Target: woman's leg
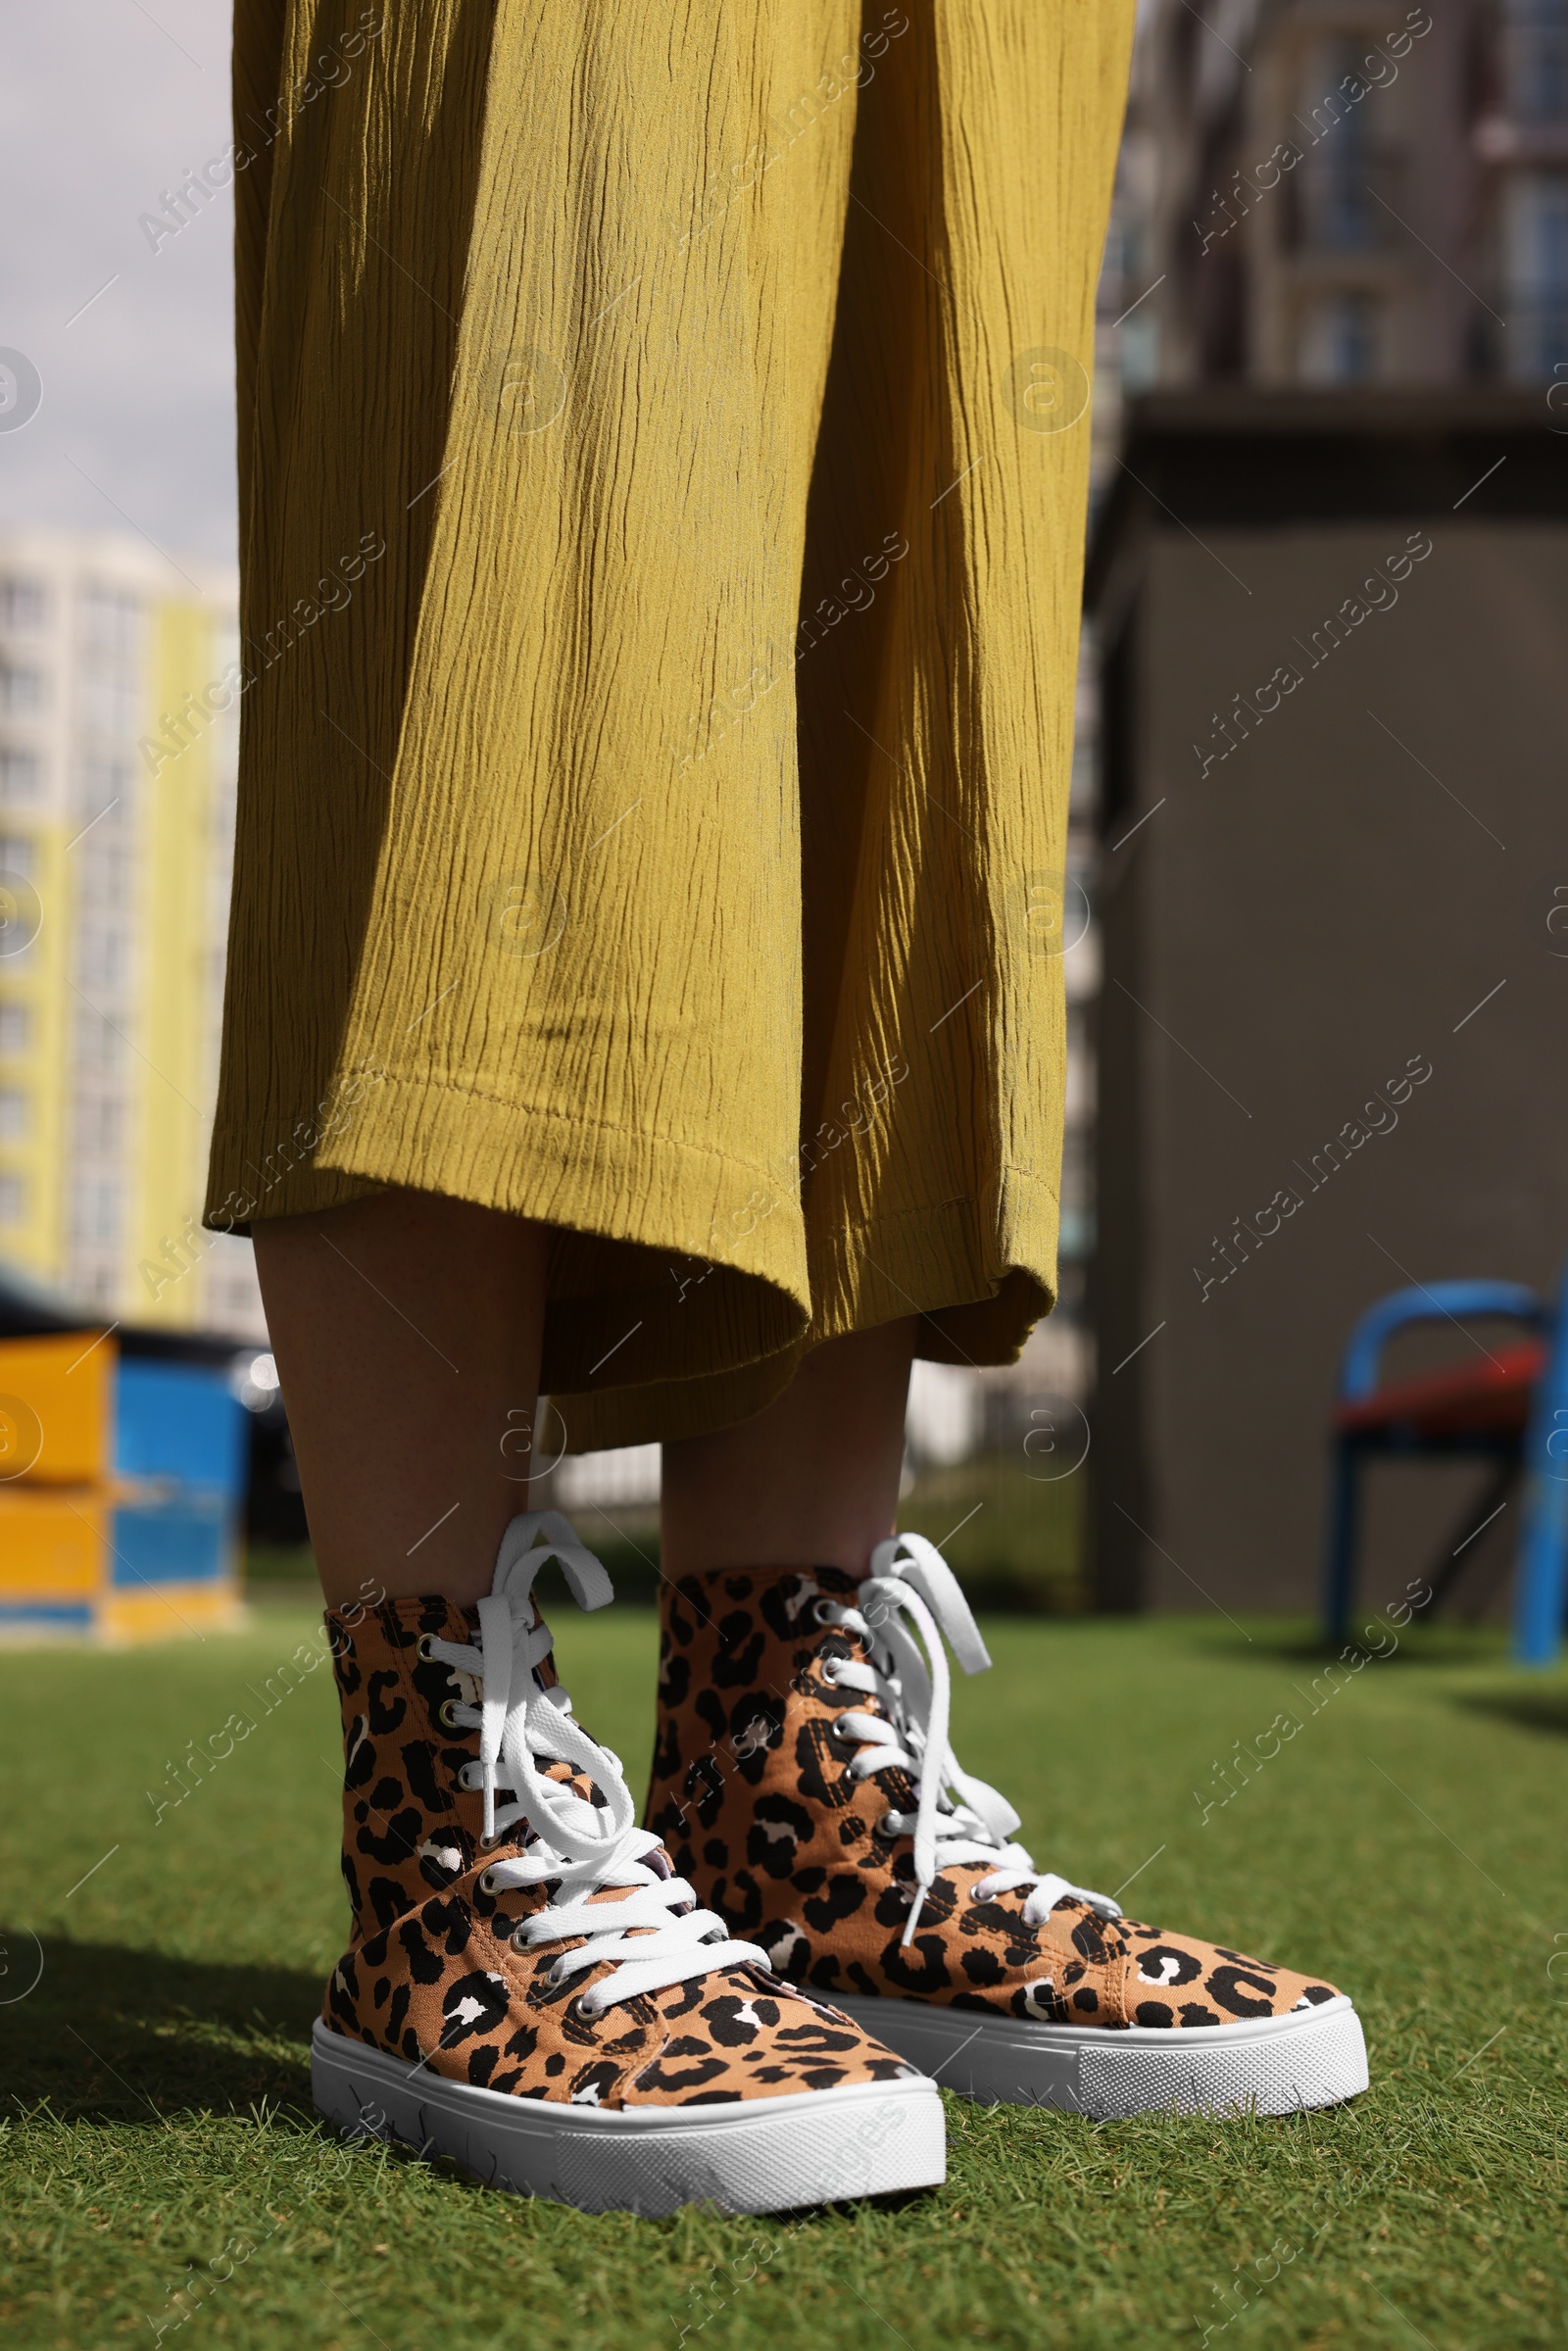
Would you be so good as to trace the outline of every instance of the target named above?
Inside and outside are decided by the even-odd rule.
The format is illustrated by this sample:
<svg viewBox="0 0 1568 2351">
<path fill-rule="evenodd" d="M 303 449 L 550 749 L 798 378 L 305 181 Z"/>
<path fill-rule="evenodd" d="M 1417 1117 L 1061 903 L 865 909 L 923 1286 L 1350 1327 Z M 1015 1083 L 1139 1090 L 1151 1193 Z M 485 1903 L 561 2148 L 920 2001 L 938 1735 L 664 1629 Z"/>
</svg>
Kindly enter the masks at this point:
<svg viewBox="0 0 1568 2351">
<path fill-rule="evenodd" d="M 860 1577 L 876 1543 L 894 1532 L 904 1452 L 905 1413 L 917 1321 L 908 1317 L 826 1343 L 806 1356 L 789 1389 L 766 1409 L 744 1422 L 709 1435 L 664 1444 L 662 1509 L 662 1568 L 670 1577 L 738 1568 L 831 1565 Z"/>
<path fill-rule="evenodd" d="M 526 1509 L 544 1310 L 546 1227 L 433 1194 L 391 1190 L 324 1212 L 258 1222 L 254 1236 L 260 1281 L 299 1466 L 315 1553 L 329 1605 L 378 1591 L 392 1597 L 440 1592 L 464 1606 L 489 1591 L 501 1536 L 513 1515 Z"/>
<path fill-rule="evenodd" d="M 941 2104 L 931 2087 L 896 2075 L 883 2046 L 778 1988 L 753 2003 L 749 1945 L 730 1941 L 652 1866 L 613 1755 L 593 1748 L 546 1680 L 551 1639 L 533 1604 L 528 1554 L 513 1545 L 496 1561 L 509 1520 L 527 1504 L 525 1438 L 535 1411 L 545 1274 L 545 1229 L 437 1197 L 402 1191 L 259 1229 L 263 1285 L 327 1594 L 352 1603 L 327 1619 L 344 1734 L 343 1868 L 354 1923 L 312 2038 L 317 2108 L 337 2127 L 419 2137 L 487 2179 L 579 2204 L 663 2213 L 700 2196 L 755 2210 L 762 2182 L 779 2207 L 939 2182 L 944 2173 Z M 590 1809 L 566 1787 L 521 1777 L 558 1757 L 595 1780 L 605 1801 Z M 626 1984 L 621 1961 L 651 1928 L 660 1952 L 651 1975 Z M 635 2108 L 661 2130 L 606 2135 L 607 2109 Z M 715 2097 L 746 2132 L 716 2148 L 707 2119 Z M 505 1719 L 499 1754 L 481 1739 L 495 1702 Z M 528 2100 L 526 2130 L 503 2119 L 507 2093 Z M 804 2134 L 798 2110 L 809 2094 L 821 2121 Z M 585 1936 L 580 1902 L 591 1892 L 599 1930 Z"/>
<path fill-rule="evenodd" d="M 962 1593 L 928 1542 L 903 1537 L 874 1594 L 857 1589 L 895 1512 L 912 1321 L 821 1347 L 768 1411 L 714 1437 L 666 1445 L 660 1694 L 647 1821 L 697 1896 L 766 1952 L 777 1974 L 809 1984 L 908 2062 L 985 2102 L 1065 2107 L 1098 2118 L 1202 2104 L 1279 2113 L 1351 2097 L 1368 2084 L 1361 2024 L 1332 1983 L 1125 1919 L 1116 1901 L 1061 1875 L 1082 1836 L 1071 1815 L 1072 1775 L 1093 1772 L 1093 1745 L 1060 1748 L 1062 1799 L 1048 1861 L 1038 1869 L 1013 1833 L 1022 1825 L 1004 1793 L 966 1777 L 952 1752 L 943 1648 L 969 1674 L 990 1663 Z M 930 1673 L 910 1671 L 909 1647 L 927 1650 Z"/>
</svg>

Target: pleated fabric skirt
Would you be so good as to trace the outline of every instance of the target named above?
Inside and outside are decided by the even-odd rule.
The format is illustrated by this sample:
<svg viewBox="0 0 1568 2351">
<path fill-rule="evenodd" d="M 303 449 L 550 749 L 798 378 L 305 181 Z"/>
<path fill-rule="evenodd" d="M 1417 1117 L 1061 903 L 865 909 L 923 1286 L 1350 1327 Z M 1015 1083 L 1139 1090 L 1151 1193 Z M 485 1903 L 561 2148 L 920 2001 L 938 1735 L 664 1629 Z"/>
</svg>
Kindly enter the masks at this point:
<svg viewBox="0 0 1568 2351">
<path fill-rule="evenodd" d="M 918 1313 L 921 1354 L 955 1362 L 1007 1362 L 1054 1296 L 1064 1055 L 1061 909 L 1088 456 L 1094 299 L 1126 79 L 1128 0 L 236 0 L 234 47 L 243 672 L 239 810 L 222 1056 L 207 1222 L 230 1230 L 403 1185 L 481 1203 L 553 1226 L 544 1371 L 574 1448 L 695 1434 L 760 1410 L 822 1339 Z"/>
</svg>

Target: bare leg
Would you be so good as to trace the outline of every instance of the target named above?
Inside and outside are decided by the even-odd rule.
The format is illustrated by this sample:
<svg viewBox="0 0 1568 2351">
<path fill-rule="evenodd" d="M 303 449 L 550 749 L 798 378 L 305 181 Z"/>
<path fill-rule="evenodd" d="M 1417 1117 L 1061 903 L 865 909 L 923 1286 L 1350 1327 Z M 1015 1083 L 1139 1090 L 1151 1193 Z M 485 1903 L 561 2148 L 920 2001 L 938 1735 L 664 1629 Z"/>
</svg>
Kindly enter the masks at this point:
<svg viewBox="0 0 1568 2351">
<path fill-rule="evenodd" d="M 513 1514 L 527 1507 L 531 1438 L 536 1415 L 545 1288 L 546 1227 L 435 1195 L 394 1190 L 315 1215 L 260 1221 L 254 1234 L 260 1281 L 298 1460 L 315 1552 L 329 1604 L 380 1588 L 391 1597 L 439 1592 L 466 1605 L 488 1591 L 501 1535 Z"/>
<path fill-rule="evenodd" d="M 905 1414 L 916 1325 L 910 1317 L 828 1343 L 808 1354 L 789 1389 L 760 1414 L 714 1434 L 664 1444 L 662 1505 L 662 1567 L 668 1576 L 729 1568 L 828 1565 L 863 1575 L 874 1543 L 894 1531 L 904 1448 Z"/>
</svg>

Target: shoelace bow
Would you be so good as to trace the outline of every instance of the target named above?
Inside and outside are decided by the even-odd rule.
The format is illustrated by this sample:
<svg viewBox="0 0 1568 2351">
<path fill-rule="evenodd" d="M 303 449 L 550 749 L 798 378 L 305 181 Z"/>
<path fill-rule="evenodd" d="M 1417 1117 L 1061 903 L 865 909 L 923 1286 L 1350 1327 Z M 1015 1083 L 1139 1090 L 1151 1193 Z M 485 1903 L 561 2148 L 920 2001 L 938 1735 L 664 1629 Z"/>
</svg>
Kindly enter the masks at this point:
<svg viewBox="0 0 1568 2351">
<path fill-rule="evenodd" d="M 1123 1915 L 1115 1900 L 1035 1868 L 1028 1850 L 1011 1839 L 1021 1818 L 999 1790 L 960 1769 L 949 1741 L 951 1680 L 944 1636 L 966 1674 L 988 1669 L 992 1662 L 957 1581 L 933 1543 L 912 1533 L 880 1542 L 872 1555 L 870 1576 L 858 1585 L 857 1608 L 818 1599 L 817 1620 L 853 1631 L 863 1638 L 873 1661 L 829 1660 L 819 1669 L 828 1686 L 876 1696 L 885 1713 L 848 1711 L 837 1718 L 838 1733 L 859 1742 L 849 1769 L 858 1779 L 900 1767 L 916 1783 L 917 1804 L 913 1814 L 890 1808 L 880 1825 L 886 1836 L 912 1836 L 916 1889 L 901 1944 L 908 1946 L 932 1883 L 943 1865 L 991 1862 L 994 1867 L 972 1889 L 976 1899 L 1027 1887 L 1024 1922 L 1037 1927 L 1064 1895 L 1083 1901 L 1105 1919 Z M 908 1627 L 917 1629 L 924 1656 Z"/>
<path fill-rule="evenodd" d="M 478 1601 L 478 1640 L 473 1645 L 428 1638 L 425 1651 L 479 1683 L 480 1704 L 453 1703 L 450 1719 L 480 1732 L 480 1763 L 464 1766 L 463 1785 L 483 1789 L 483 1831 L 487 1841 L 525 1823 L 531 1833 L 523 1855 L 494 1863 L 481 1882 L 492 1891 L 561 1882 L 544 1908 L 518 1924 L 513 1939 L 528 1948 L 582 1937 L 579 1947 L 560 1953 L 550 1973 L 555 1983 L 612 1961 L 612 1972 L 579 1995 L 578 2007 L 590 2017 L 635 1996 L 736 1965 L 771 1967 L 760 1946 L 733 1938 L 717 1913 L 701 1907 L 692 1885 L 647 1866 L 661 1840 L 640 1828 L 618 1757 L 593 1740 L 572 1715 L 570 1698 L 560 1686 L 544 1687 L 536 1670 L 553 1647 L 549 1629 L 538 1620 L 531 1590 L 538 1572 L 550 1559 L 559 1562 L 573 1596 L 586 1611 L 603 1606 L 613 1596 L 610 1577 L 560 1513 L 547 1511 L 515 1517 L 503 1540 L 492 1592 Z M 564 1764 L 593 1782 L 606 1802 L 598 1807 L 538 1769 L 538 1758 Z M 627 1889 L 616 1902 L 591 1898 L 616 1888 Z M 503 1789 L 514 1800 L 497 1804 Z"/>
</svg>

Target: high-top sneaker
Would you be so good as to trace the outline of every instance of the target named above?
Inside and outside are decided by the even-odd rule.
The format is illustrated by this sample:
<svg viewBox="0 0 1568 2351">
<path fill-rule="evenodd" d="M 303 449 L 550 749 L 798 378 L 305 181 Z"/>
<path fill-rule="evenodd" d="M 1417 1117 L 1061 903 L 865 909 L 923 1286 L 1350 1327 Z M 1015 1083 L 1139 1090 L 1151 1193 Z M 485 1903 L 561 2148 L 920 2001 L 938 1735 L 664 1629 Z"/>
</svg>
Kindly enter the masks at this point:
<svg viewBox="0 0 1568 2351">
<path fill-rule="evenodd" d="M 697 2198 L 730 2211 L 758 2212 L 938 2183 L 945 2176 L 943 2114 L 937 2089 L 835 2008 L 780 1980 L 758 1945 L 735 1938 L 674 1872 L 657 1837 L 641 1830 L 617 1759 L 584 1732 L 550 1668 L 551 1637 L 530 1597 L 536 1572 L 553 1558 L 584 1608 L 612 1597 L 609 1576 L 557 1513 L 518 1517 L 503 1539 L 491 1593 L 467 1613 L 437 1597 L 385 1602 L 357 1621 L 328 1617 L 346 1721 L 345 1869 L 354 1910 L 354 1940 L 332 1975 L 313 2036 L 313 2095 L 328 2121 L 447 2155 L 492 2184 L 580 2206 L 662 2215 Z"/>
<path fill-rule="evenodd" d="M 991 1663 L 955 1576 L 931 1543 L 908 1536 L 879 1543 L 862 1583 L 829 1568 L 689 1576 L 664 1589 L 659 1733 L 647 1818 L 705 1899 L 763 1947 L 779 1972 L 812 1986 L 946 2085 L 988 2102 L 1043 2103 L 1110 2118 L 1150 2109 L 1283 2112 L 1340 2101 L 1368 2085 L 1362 2031 L 1349 2000 L 1327 1983 L 1126 1919 L 1115 1901 L 1038 1869 L 1013 1837 L 1019 1816 L 1000 1793 L 960 1769 L 948 1741 L 950 1676 L 944 1636 L 967 1673 Z"/>
<path fill-rule="evenodd" d="M 437 1595 L 328 1611 L 325 1618 L 340 1704 L 344 1752 L 342 1870 L 350 1901 L 352 1941 L 357 1944 L 462 1877 L 481 1848 L 481 1799 L 462 1776 L 478 1754 L 477 1732 L 458 1726 L 453 1709 L 476 1701 L 479 1684 L 433 1656 L 431 1642 L 467 1645 L 477 1617 Z M 541 1690 L 556 1685 L 555 1661 L 548 1649 L 533 1670 Z M 564 1766 L 551 1764 L 547 1776 L 566 1778 Z"/>
</svg>

